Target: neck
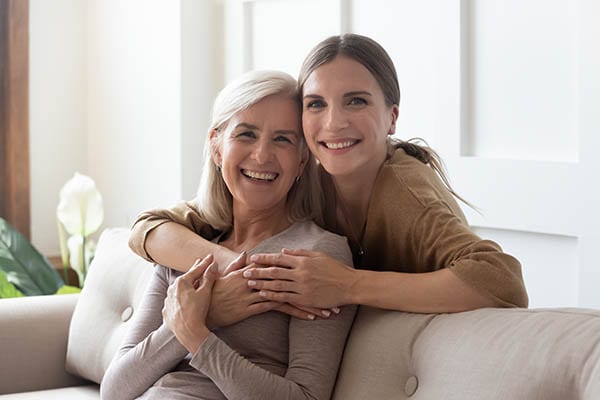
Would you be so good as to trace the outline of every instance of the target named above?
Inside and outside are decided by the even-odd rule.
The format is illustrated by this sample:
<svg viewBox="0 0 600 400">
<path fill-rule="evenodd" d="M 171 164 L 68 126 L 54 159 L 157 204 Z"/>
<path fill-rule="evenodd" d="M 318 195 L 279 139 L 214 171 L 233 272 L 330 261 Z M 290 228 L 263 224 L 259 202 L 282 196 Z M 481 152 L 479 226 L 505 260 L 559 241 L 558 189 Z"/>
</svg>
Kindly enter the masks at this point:
<svg viewBox="0 0 600 400">
<path fill-rule="evenodd" d="M 234 200 L 233 211 L 233 226 L 230 233 L 227 237 L 221 244 L 231 250 L 239 252 L 246 250 L 250 250 L 263 241 L 291 226 L 285 207 L 264 211 L 249 210 L 236 205 Z"/>
<path fill-rule="evenodd" d="M 352 240 L 360 241 L 367 217 L 371 194 L 379 171 L 385 160 L 385 152 L 382 158 L 375 159 L 360 170 L 347 175 L 331 176 L 336 190 L 337 200 L 337 220 L 339 225 L 344 227 L 347 235 L 353 236 Z"/>
</svg>

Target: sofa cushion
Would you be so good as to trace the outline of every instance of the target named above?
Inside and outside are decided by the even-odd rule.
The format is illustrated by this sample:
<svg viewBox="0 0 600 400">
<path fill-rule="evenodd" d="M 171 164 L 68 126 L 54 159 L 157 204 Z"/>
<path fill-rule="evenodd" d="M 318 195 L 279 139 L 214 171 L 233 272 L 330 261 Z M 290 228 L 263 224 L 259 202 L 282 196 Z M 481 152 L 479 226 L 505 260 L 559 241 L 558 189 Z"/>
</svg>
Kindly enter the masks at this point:
<svg viewBox="0 0 600 400">
<path fill-rule="evenodd" d="M 135 311 L 143 295 L 154 266 L 131 252 L 127 244 L 130 230 L 122 228 L 111 228 L 104 231 L 100 237 L 94 259 L 90 265 L 85 284 L 74 311 L 70 327 L 66 363 L 67 371 L 97 383 L 101 382 L 103 375 L 120 344 Z"/>
</svg>

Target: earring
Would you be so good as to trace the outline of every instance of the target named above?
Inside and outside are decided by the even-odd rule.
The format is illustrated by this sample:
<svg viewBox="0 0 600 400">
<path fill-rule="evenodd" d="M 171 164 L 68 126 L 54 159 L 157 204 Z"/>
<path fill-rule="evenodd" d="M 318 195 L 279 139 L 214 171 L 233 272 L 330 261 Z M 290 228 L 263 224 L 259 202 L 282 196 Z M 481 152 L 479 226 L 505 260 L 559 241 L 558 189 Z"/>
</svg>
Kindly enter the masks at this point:
<svg viewBox="0 0 600 400">
<path fill-rule="evenodd" d="M 296 176 L 295 181 L 295 183 L 297 183 L 301 180 L 301 176 Z"/>
<path fill-rule="evenodd" d="M 216 165 L 216 169 L 219 174 L 221 173 L 221 167 L 220 165 Z"/>
</svg>

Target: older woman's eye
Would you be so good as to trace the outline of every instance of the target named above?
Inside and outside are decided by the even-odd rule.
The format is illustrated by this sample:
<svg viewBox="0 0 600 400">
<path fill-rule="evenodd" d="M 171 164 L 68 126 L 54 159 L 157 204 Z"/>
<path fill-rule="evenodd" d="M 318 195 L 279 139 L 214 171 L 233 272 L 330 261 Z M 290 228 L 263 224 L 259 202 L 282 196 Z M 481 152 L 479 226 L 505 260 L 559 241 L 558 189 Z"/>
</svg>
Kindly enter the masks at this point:
<svg viewBox="0 0 600 400">
<path fill-rule="evenodd" d="M 244 131 L 237 134 L 236 137 L 245 138 L 255 138 L 256 136 L 254 132 L 252 131 Z"/>
<path fill-rule="evenodd" d="M 282 135 L 277 135 L 274 140 L 278 142 L 280 142 L 293 143 L 293 142 L 289 137 Z"/>
</svg>

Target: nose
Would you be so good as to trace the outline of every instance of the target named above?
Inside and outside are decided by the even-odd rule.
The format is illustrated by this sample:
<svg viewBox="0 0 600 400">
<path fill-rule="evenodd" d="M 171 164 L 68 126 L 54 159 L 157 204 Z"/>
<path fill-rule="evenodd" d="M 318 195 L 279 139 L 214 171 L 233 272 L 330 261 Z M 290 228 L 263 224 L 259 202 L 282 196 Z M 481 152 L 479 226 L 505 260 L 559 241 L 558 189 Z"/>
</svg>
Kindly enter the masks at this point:
<svg viewBox="0 0 600 400">
<path fill-rule="evenodd" d="M 265 139 L 257 141 L 252 153 L 252 158 L 259 164 L 264 164 L 268 162 L 272 156 L 273 152 L 271 148 L 271 142 Z"/>
<path fill-rule="evenodd" d="M 348 126 L 348 122 L 347 117 L 345 112 L 342 108 L 338 106 L 333 105 L 327 108 L 325 123 L 325 127 L 328 131 L 335 132 L 340 130 Z"/>
</svg>

